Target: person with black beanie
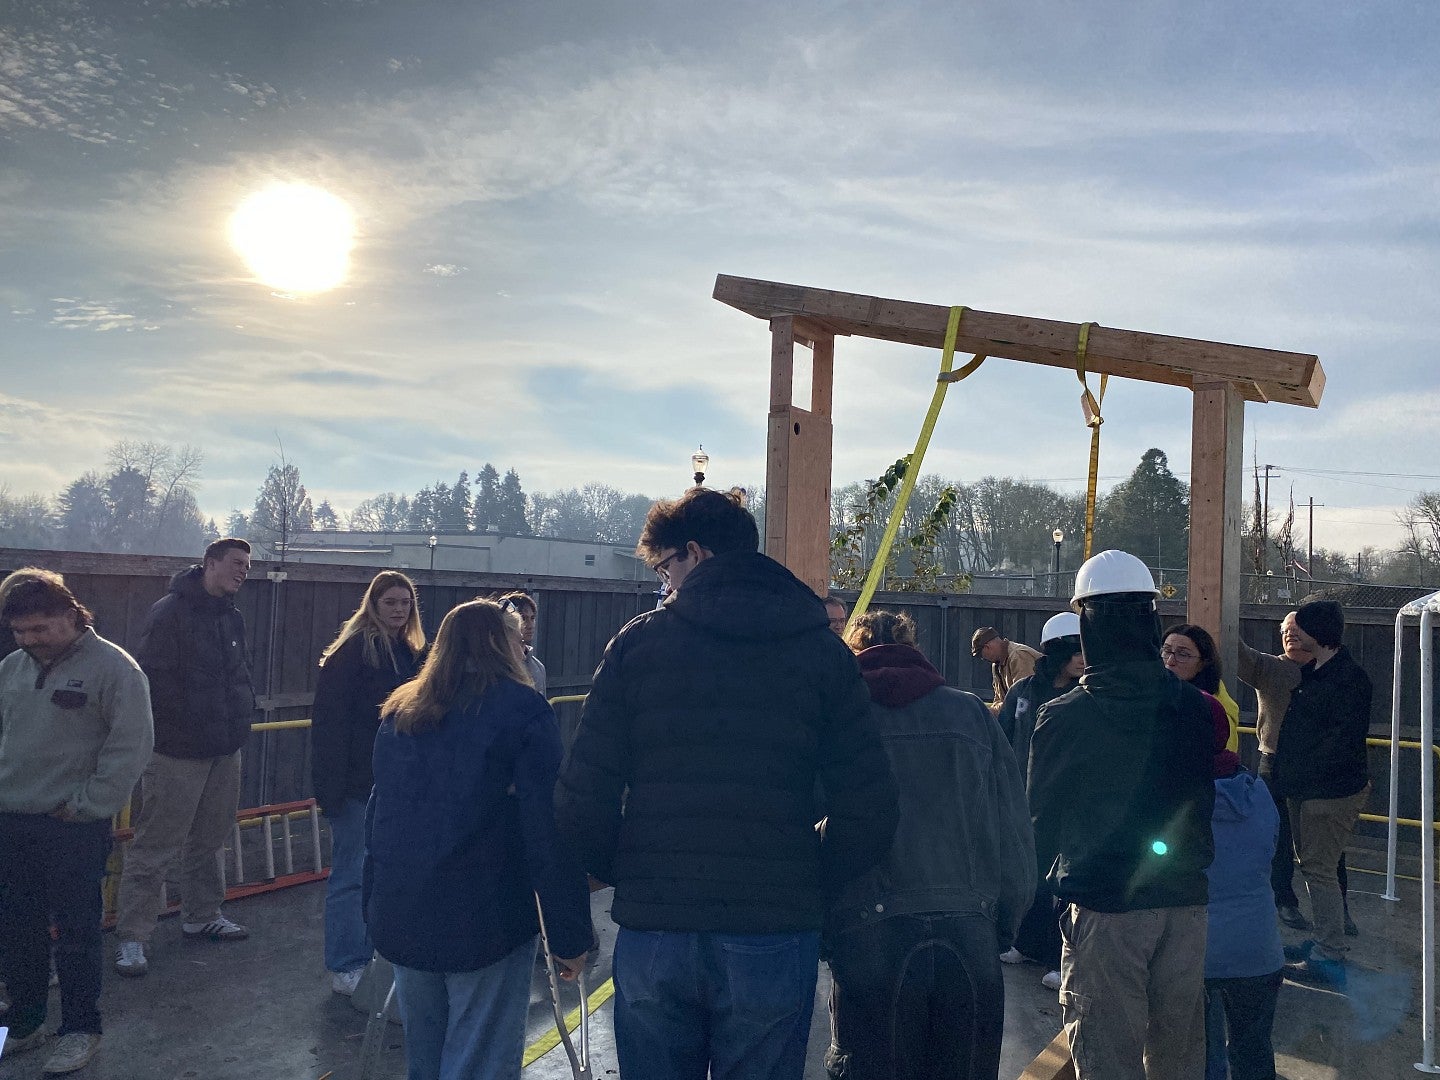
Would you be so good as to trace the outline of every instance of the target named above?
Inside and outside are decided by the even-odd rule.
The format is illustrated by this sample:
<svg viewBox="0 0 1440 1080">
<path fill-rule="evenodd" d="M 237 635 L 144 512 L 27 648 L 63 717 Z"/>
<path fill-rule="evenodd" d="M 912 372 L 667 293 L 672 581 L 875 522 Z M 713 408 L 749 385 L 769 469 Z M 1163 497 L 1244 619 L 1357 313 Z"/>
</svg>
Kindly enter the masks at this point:
<svg viewBox="0 0 1440 1080">
<path fill-rule="evenodd" d="M 1373 692 L 1371 681 L 1343 644 L 1344 614 L 1338 602 L 1319 600 L 1299 605 L 1295 620 L 1301 644 L 1314 658 L 1301 669 L 1301 683 L 1293 691 L 1279 737 L 1274 770 L 1275 795 L 1287 801 L 1296 858 L 1310 898 L 1316 938 L 1287 948 L 1287 978 L 1343 991 L 1346 986 L 1344 912 L 1336 867 L 1370 792 L 1366 747 Z"/>
</svg>

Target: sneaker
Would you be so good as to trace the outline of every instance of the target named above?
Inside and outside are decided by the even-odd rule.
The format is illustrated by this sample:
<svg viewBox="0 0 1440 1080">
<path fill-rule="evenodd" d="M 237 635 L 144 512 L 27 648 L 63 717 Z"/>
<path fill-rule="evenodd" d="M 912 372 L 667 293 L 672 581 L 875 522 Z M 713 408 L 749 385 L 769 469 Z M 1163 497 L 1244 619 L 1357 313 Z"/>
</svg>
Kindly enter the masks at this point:
<svg viewBox="0 0 1440 1080">
<path fill-rule="evenodd" d="M 1351 917 L 1347 910 L 1344 916 L 1344 935 L 1350 937 L 1355 937 L 1359 936 L 1359 929 Z"/>
<path fill-rule="evenodd" d="M 1013 946 L 1005 952 L 1000 954 L 999 958 L 1002 963 L 1012 965 L 1019 965 L 1027 962 L 1028 958 Z"/>
<path fill-rule="evenodd" d="M 143 944 L 138 942 L 120 942 L 117 949 L 117 954 L 114 966 L 116 971 L 123 976 L 136 977 L 145 975 L 148 970 L 148 964 L 145 954 Z"/>
<path fill-rule="evenodd" d="M 349 997 L 354 994 L 366 969 L 362 967 L 349 972 L 332 972 L 331 985 L 333 992 Z"/>
<path fill-rule="evenodd" d="M 1304 916 L 1296 906 L 1281 906 L 1276 909 L 1279 921 L 1290 928 L 1304 931 L 1312 928 L 1311 924 Z"/>
<path fill-rule="evenodd" d="M 5 1040 L 4 1047 L 5 1054 L 8 1056 L 22 1053 L 40 1046 L 47 1040 L 49 1034 L 42 1025 L 24 1037 L 10 1037 Z"/>
<path fill-rule="evenodd" d="M 1289 962 L 1301 962 L 1309 959 L 1316 942 L 1312 939 L 1307 939 L 1295 945 L 1285 945 L 1283 949 L 1285 960 Z"/>
<path fill-rule="evenodd" d="M 73 1032 L 60 1037 L 53 1052 L 42 1067 L 42 1072 L 48 1075 L 63 1074 L 76 1071 L 86 1066 L 97 1053 L 101 1042 L 101 1035 L 96 1033 Z"/>
<path fill-rule="evenodd" d="M 1286 964 L 1283 977 L 1292 982 L 1316 986 L 1344 993 L 1348 981 L 1344 962 L 1312 957 L 1298 963 Z"/>
<path fill-rule="evenodd" d="M 221 915 L 206 923 L 182 923 L 182 931 L 185 937 L 195 939 L 203 938 L 212 941 L 234 941 L 248 938 L 248 929 Z"/>
<path fill-rule="evenodd" d="M 1061 973 L 1058 971 L 1050 971 L 1043 976 L 1041 981 L 1043 986 L 1048 989 L 1058 991 L 1061 985 Z"/>
</svg>

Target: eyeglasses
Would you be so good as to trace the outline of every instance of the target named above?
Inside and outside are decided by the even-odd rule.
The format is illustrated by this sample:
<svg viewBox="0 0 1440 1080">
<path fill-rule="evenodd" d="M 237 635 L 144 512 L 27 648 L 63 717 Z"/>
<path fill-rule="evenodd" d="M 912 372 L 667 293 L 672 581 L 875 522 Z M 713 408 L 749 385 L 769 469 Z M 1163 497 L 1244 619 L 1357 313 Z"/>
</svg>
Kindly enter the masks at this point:
<svg viewBox="0 0 1440 1080">
<path fill-rule="evenodd" d="M 1178 650 L 1162 646 L 1160 653 L 1162 660 L 1166 660 L 1173 659 L 1179 662 L 1189 662 L 1199 660 L 1200 656 L 1196 653 L 1185 650 Z"/>
<path fill-rule="evenodd" d="M 686 557 L 686 549 L 682 548 L 659 562 L 653 568 L 658 578 L 663 582 L 668 583 L 670 579 L 669 574 L 669 564 L 674 561 Z"/>
</svg>

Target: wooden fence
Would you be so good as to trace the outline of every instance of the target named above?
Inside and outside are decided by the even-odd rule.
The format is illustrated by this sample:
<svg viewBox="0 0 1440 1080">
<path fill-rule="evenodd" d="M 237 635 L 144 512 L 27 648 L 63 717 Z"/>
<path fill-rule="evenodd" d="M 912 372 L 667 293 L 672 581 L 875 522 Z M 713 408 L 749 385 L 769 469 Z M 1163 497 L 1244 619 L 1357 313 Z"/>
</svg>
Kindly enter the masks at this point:
<svg viewBox="0 0 1440 1080">
<path fill-rule="evenodd" d="M 314 692 L 319 654 L 359 602 L 375 568 L 298 563 L 284 565 L 257 562 L 235 601 L 246 618 L 256 686 L 267 721 L 307 717 Z M 535 648 L 547 668 L 550 696 L 584 693 L 609 638 L 632 617 L 656 604 L 655 583 L 441 571 L 412 570 L 428 636 L 449 607 L 474 597 L 523 587 L 536 596 L 540 610 Z M 1012 640 L 1035 644 L 1045 621 L 1063 607 L 1057 598 L 945 594 L 880 593 L 872 606 L 907 611 L 917 622 L 920 645 L 952 685 L 990 697 L 990 667 L 970 655 L 969 642 L 978 626 L 994 626 Z M 166 592 L 170 577 L 192 563 L 175 557 L 0 549 L 0 576 L 25 564 L 43 566 L 64 574 L 71 589 L 95 612 L 97 633 L 133 650 L 150 606 Z M 300 729 L 251 736 L 242 799 L 245 805 L 309 797 L 309 733 Z M 1375 683 L 1373 732 L 1389 732 L 1395 611 L 1380 609 L 1347 610 L 1346 643 Z M 1255 648 L 1279 651 L 1278 623 L 1288 609 L 1282 605 L 1246 605 L 1242 610 L 1241 633 Z M 1418 724 L 1418 629 L 1408 629 L 1401 707 L 1412 734 Z M 1418 808 L 1418 764 L 1410 754 L 1402 770 L 1402 812 Z M 1377 790 L 1371 806 L 1384 806 L 1385 761 L 1371 760 Z M 1159 608 L 1166 624 L 1185 620 L 1183 602 L 1162 600 Z M 1244 684 L 1231 685 L 1244 713 L 1254 713 L 1254 693 Z M 563 729 L 571 732 L 579 716 L 577 705 L 559 709 Z M 8 634 L 0 634 L 0 654 L 14 647 Z"/>
</svg>

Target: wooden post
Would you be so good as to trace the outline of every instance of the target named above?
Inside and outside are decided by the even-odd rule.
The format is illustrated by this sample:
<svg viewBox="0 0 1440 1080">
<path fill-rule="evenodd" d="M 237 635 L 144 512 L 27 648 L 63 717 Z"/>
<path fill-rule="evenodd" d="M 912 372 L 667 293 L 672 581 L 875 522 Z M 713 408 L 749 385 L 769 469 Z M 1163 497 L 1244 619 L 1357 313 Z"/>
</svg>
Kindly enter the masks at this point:
<svg viewBox="0 0 1440 1080">
<path fill-rule="evenodd" d="M 1233 683 L 1238 647 L 1241 570 L 1240 519 L 1243 478 L 1243 440 L 1244 400 L 1230 382 L 1208 382 L 1195 385 L 1193 397 L 1189 563 L 1188 620 L 1211 631 L 1220 650 L 1222 676 Z"/>
<path fill-rule="evenodd" d="M 829 590 L 829 522 L 833 428 L 830 415 L 833 379 L 834 335 L 808 325 L 791 315 L 772 318 L 771 397 L 768 423 L 764 550 L 822 596 Z M 811 345 L 814 353 L 809 411 L 793 404 L 794 348 L 797 342 Z"/>
</svg>

